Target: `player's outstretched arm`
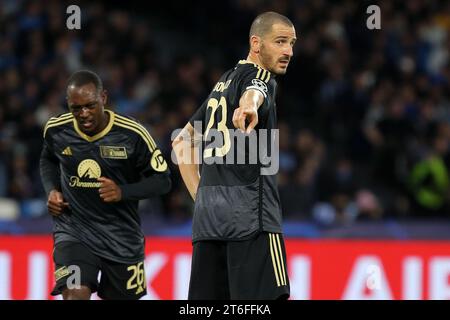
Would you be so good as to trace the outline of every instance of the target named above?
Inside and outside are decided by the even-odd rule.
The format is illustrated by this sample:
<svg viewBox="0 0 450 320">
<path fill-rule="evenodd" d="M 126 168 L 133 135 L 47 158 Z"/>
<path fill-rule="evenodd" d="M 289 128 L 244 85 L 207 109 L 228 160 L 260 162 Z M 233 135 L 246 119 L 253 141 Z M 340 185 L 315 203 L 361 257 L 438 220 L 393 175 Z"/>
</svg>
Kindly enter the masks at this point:
<svg viewBox="0 0 450 320">
<path fill-rule="evenodd" d="M 172 145 L 177 161 L 181 176 L 190 194 L 194 201 L 196 197 L 198 187 L 200 179 L 198 161 L 195 161 L 195 156 L 197 153 L 197 147 L 195 146 L 194 135 L 194 129 L 192 125 L 188 123 L 173 141 Z"/>
<path fill-rule="evenodd" d="M 249 134 L 255 127 L 258 123 L 258 109 L 264 101 L 264 96 L 259 90 L 249 89 L 244 92 L 240 99 L 239 103 L 239 107 L 235 109 L 233 116 L 233 124 L 236 128 L 241 130 Z M 246 129 L 245 125 L 247 120 L 248 124 L 249 123 Z"/>
</svg>

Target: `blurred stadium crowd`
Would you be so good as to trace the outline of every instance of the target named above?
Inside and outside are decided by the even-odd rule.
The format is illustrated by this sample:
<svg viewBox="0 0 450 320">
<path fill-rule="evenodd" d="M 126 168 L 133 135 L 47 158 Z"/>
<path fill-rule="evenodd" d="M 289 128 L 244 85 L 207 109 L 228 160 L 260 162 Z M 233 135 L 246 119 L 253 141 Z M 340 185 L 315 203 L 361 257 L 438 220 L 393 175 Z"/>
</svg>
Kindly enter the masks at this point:
<svg viewBox="0 0 450 320">
<path fill-rule="evenodd" d="M 109 94 L 109 104 L 112 109 L 139 119 L 149 130 L 169 160 L 172 130 L 183 126 L 209 92 L 220 74 L 246 57 L 249 25 L 258 13 L 272 9 L 290 17 L 296 27 L 298 40 L 287 75 L 279 79 L 278 106 L 281 148 L 279 182 L 285 219 L 297 220 L 312 219 L 326 225 L 352 222 L 358 220 L 376 220 L 388 217 L 449 216 L 450 202 L 449 182 L 450 110 L 450 2 L 433 0 L 386 1 L 378 3 L 381 9 L 381 30 L 368 30 L 366 25 L 368 1 L 276 1 L 246 0 L 194 2 L 164 2 L 144 7 L 144 3 L 76 1 L 28 1 L 2 0 L 0 7 L 0 198 L 17 200 L 23 215 L 45 215 L 45 196 L 40 182 L 38 165 L 42 142 L 42 128 L 50 116 L 66 112 L 65 87 L 69 74 L 85 67 L 99 73 Z M 176 167 L 172 165 L 174 185 L 172 192 L 161 200 L 145 201 L 141 210 L 169 221 L 187 221 L 192 215 L 192 203 L 182 183 Z M 79 4 L 82 14 L 81 30 L 68 31 L 66 27 L 66 7 L 70 4 Z"/>
</svg>

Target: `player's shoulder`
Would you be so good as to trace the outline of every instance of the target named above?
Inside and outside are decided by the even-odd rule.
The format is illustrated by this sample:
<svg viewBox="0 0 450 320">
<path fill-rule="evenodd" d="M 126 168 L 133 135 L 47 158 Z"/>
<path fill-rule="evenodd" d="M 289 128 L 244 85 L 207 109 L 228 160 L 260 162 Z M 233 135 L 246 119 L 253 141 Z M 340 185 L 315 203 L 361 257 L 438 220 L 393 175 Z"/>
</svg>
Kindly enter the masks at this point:
<svg viewBox="0 0 450 320">
<path fill-rule="evenodd" d="M 135 132 L 135 130 L 147 131 L 147 130 L 144 125 L 134 118 L 129 116 L 117 113 L 115 113 L 114 116 L 114 125 L 125 130 Z"/>
<path fill-rule="evenodd" d="M 140 123 L 136 118 L 123 114 L 116 112 L 114 112 L 114 120 L 116 124 L 117 120 L 120 122 L 121 121 L 132 122 L 130 123 L 136 124 L 140 124 Z"/>
<path fill-rule="evenodd" d="M 156 145 L 153 139 L 148 130 L 144 125 L 134 118 L 129 116 L 123 115 L 115 112 L 114 119 L 114 124 L 118 129 L 123 131 L 128 136 L 132 136 L 137 139 L 142 139 L 147 144 L 148 144 L 150 149 L 155 149 Z"/>
<path fill-rule="evenodd" d="M 50 118 L 46 123 L 44 127 L 43 137 L 44 136 L 45 137 L 47 133 L 56 129 L 62 129 L 67 126 L 72 125 L 73 120 L 74 118 L 72 113 L 64 113 Z"/>
<path fill-rule="evenodd" d="M 241 77 L 251 77 L 255 79 L 260 80 L 268 84 L 270 80 L 274 78 L 271 72 L 250 61 L 246 60 L 240 60 L 236 66 L 235 69 L 236 76 L 237 75 Z"/>
</svg>

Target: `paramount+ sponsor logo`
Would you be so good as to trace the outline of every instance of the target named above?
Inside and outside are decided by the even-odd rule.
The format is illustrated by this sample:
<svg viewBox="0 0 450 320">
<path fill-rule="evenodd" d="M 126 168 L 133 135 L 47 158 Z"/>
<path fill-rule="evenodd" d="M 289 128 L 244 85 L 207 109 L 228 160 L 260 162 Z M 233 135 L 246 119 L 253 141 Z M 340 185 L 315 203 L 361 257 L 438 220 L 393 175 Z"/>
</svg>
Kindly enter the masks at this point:
<svg viewBox="0 0 450 320">
<path fill-rule="evenodd" d="M 70 187 L 89 188 L 98 188 L 101 186 L 101 182 L 97 182 L 97 178 L 101 178 L 101 169 L 99 165 L 95 160 L 91 159 L 82 160 L 78 166 L 77 172 L 78 176 L 71 176 L 69 185 Z"/>
</svg>

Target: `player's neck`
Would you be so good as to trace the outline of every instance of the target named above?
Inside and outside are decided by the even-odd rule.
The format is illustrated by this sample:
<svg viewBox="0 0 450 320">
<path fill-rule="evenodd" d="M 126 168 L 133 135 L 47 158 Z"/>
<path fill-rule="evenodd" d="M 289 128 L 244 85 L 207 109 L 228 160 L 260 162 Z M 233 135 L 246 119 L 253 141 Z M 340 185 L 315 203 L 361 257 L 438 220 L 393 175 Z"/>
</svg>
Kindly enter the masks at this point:
<svg viewBox="0 0 450 320">
<path fill-rule="evenodd" d="M 258 56 L 250 52 L 246 60 L 255 64 L 262 68 L 267 70 L 267 68 L 263 65 Z"/>
<path fill-rule="evenodd" d="M 101 123 L 95 131 L 94 134 L 96 134 L 104 130 L 107 126 L 110 120 L 110 115 L 107 111 L 103 111 L 103 115 Z"/>
</svg>

